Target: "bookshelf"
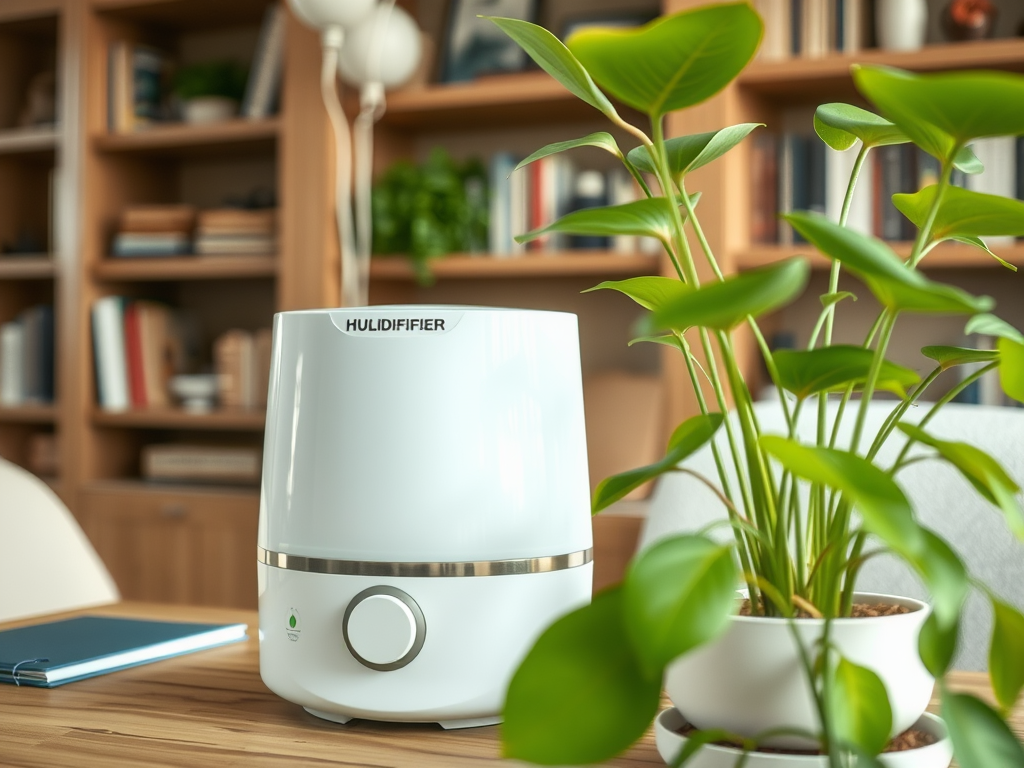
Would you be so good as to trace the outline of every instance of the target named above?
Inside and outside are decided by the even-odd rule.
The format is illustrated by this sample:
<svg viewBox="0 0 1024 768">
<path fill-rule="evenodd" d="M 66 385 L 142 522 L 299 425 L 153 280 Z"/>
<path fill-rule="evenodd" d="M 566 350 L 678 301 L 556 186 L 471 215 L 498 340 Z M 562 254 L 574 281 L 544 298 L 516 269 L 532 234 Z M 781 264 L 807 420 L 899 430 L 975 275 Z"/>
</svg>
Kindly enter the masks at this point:
<svg viewBox="0 0 1024 768">
<path fill-rule="evenodd" d="M 193 414 L 176 408 L 110 412 L 97 408 L 90 310 L 94 300 L 111 295 L 161 300 L 187 310 L 202 328 L 201 348 L 224 329 L 267 327 L 275 311 L 335 305 L 339 294 L 333 206 L 333 142 L 319 94 L 320 47 L 316 34 L 288 16 L 280 113 L 270 118 L 204 125 L 160 124 L 127 134 L 108 130 L 107 57 L 111 42 L 146 42 L 186 59 L 200 49 L 252 50 L 268 0 L 6 0 L 0 4 L 0 243 L 15 239 L 19 225 L 33 230 L 40 252 L 0 258 L 0 324 L 39 302 L 56 306 L 56 402 L 0 408 L 0 455 L 24 465 L 38 435 L 58 437 L 59 473 L 45 478 L 80 520 L 128 598 L 253 606 L 256 592 L 252 555 L 259 499 L 258 489 L 145 483 L 140 477 L 138 451 L 151 442 L 260 446 L 265 415 L 262 411 L 222 410 Z M 373 303 L 466 303 L 558 309 L 579 313 L 584 371 L 623 370 L 660 376 L 668 406 L 665 431 L 694 410 L 681 361 L 651 345 L 625 346 L 638 312 L 628 300 L 609 291 L 579 295 L 600 281 L 668 271 L 664 258 L 599 251 L 552 251 L 505 259 L 456 254 L 432 263 L 436 284 L 421 288 L 403 258 L 375 258 L 370 271 Z M 508 149 L 526 154 L 545 143 L 608 129 L 599 115 L 541 72 L 528 72 L 461 84 L 423 86 L 389 94 L 387 112 L 376 132 L 378 172 L 400 157 L 422 160 L 433 145 L 445 146 L 457 159 Z M 108 256 L 119 212 L 127 204 L 184 202 L 206 207 L 256 185 L 273 187 L 279 206 L 278 250 L 272 255 L 117 259 Z M 670 119 L 669 134 L 691 133 L 752 120 L 775 123 L 784 110 L 853 95 L 848 56 L 754 63 L 733 86 L 706 104 Z M 753 244 L 750 238 L 749 147 L 744 145 L 695 175 L 692 186 L 706 193 L 701 216 L 707 235 L 730 271 L 752 268 L 798 253 L 803 249 Z M 1024 51 L 1016 40 L 932 46 L 910 55 L 868 51 L 854 58 L 917 69 L 978 65 L 1024 72 Z M 951 245 L 936 250 L 927 263 L 947 278 L 999 296 L 1015 289 L 1010 275 L 982 253 Z M 59 125 L 19 128 L 15 116 L 29 79 L 48 66 L 57 72 Z M 436 35 L 443 25 L 444 3 L 415 3 L 421 26 Z M 806 307 L 766 320 L 772 328 L 800 322 Z M 998 249 L 1003 258 L 1024 267 L 1024 245 Z M 557 0 L 560 14 L 586 10 L 586 2 Z M 699 4 L 704 0 L 664 0 L 666 12 Z M 752 345 L 741 337 L 750 370 L 757 364 Z M 593 166 L 615 162 L 594 149 Z M 824 260 L 811 254 L 820 282 Z M 805 304 L 817 302 L 813 285 Z"/>
</svg>

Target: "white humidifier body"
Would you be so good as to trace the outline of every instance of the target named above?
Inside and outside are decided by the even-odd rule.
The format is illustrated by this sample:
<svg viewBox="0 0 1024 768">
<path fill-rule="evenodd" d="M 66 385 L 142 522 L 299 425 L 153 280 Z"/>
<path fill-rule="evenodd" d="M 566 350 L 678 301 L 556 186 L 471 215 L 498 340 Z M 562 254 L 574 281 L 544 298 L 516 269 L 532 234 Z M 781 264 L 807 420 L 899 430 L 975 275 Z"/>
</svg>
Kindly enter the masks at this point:
<svg viewBox="0 0 1024 768">
<path fill-rule="evenodd" d="M 275 318 L 258 540 L 260 670 L 267 687 L 317 716 L 343 723 L 352 718 L 440 723 L 447 728 L 498 722 L 510 676 L 540 633 L 555 619 L 591 600 L 592 544 L 577 318 L 567 313 L 467 307 L 392 306 L 280 313 Z"/>
</svg>

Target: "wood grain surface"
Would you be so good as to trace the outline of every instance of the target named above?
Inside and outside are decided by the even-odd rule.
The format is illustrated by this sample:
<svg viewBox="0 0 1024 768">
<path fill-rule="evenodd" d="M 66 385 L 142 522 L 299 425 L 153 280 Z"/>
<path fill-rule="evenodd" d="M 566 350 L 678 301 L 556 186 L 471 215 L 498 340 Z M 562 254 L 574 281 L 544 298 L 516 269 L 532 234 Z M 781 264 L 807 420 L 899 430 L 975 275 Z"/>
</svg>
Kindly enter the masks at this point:
<svg viewBox="0 0 1024 768">
<path fill-rule="evenodd" d="M 247 642 L 142 666 L 50 689 L 0 685 L 0 766 L 72 766 L 79 768 L 118 766 L 369 766 L 375 768 L 406 766 L 479 766 L 499 763 L 499 726 L 444 732 L 439 726 L 357 722 L 343 726 L 320 720 L 270 692 L 259 677 L 255 611 L 125 603 L 87 613 L 173 620 L 249 623 L 251 639 Z M 662 766 L 650 732 L 625 755 L 609 764 L 618 766 Z M 987 679 L 981 674 L 961 673 L 956 678 L 957 686 L 988 696 Z M 1012 724 L 1018 733 L 1024 731 L 1024 714 L 1019 707 Z M 4 628 L 34 621 L 8 623 Z"/>
</svg>

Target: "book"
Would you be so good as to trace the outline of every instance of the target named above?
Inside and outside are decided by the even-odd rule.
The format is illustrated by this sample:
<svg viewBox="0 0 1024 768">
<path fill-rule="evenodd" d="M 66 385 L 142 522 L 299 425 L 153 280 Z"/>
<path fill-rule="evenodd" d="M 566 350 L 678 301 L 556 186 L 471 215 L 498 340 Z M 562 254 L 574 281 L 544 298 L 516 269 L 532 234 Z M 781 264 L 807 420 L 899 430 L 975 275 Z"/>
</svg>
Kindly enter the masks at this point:
<svg viewBox="0 0 1024 768">
<path fill-rule="evenodd" d="M 166 63 L 165 56 L 158 50 L 148 46 L 137 45 L 131 47 L 131 92 L 129 98 L 131 113 L 131 130 L 146 126 L 160 119 L 162 92 L 162 78 Z"/>
<path fill-rule="evenodd" d="M 19 317 L 24 330 L 24 337 L 22 359 L 23 397 L 26 402 L 39 403 L 52 403 L 54 398 L 54 328 L 53 307 L 49 305 L 36 305 L 23 311 Z"/>
<path fill-rule="evenodd" d="M 276 230 L 278 212 L 276 208 L 252 209 L 228 208 L 200 210 L 196 216 L 196 234 L 200 236 L 205 235 L 274 235 Z"/>
<path fill-rule="evenodd" d="M 764 37 L 758 53 L 758 57 L 765 60 L 778 60 L 788 58 L 792 53 L 790 16 L 791 8 L 790 0 L 756 0 L 755 6 L 764 23 Z"/>
<path fill-rule="evenodd" d="M 265 13 L 250 70 L 240 110 L 240 115 L 250 119 L 265 118 L 273 112 L 278 102 L 284 51 L 285 27 L 285 14 L 281 3 L 274 3 L 268 7 Z"/>
<path fill-rule="evenodd" d="M 135 301 L 128 306 L 137 313 L 141 360 L 141 378 L 144 395 L 145 407 L 157 408 L 169 406 L 168 383 L 171 377 L 182 368 L 183 345 L 174 322 L 172 309 L 165 305 L 150 301 Z"/>
<path fill-rule="evenodd" d="M 108 617 L 85 616 L 0 631 L 0 682 L 39 687 L 52 687 L 159 660 L 240 641 L 247 638 L 245 624 L 228 624 L 224 625 L 150 621 Z"/>
<path fill-rule="evenodd" d="M 276 240 L 272 236 L 260 234 L 201 234 L 195 238 L 194 250 L 197 255 L 270 255 L 276 251 Z"/>
<path fill-rule="evenodd" d="M 490 204 L 490 220 L 488 236 L 489 240 L 488 247 L 492 256 L 508 255 L 512 252 L 511 211 L 511 185 L 510 176 L 517 162 L 514 156 L 508 152 L 498 152 L 492 156 L 489 171 L 489 182 L 491 187 Z"/>
<path fill-rule="evenodd" d="M 771 132 L 760 130 L 752 135 L 751 160 L 751 238 L 753 243 L 775 243 L 778 239 L 778 169 L 778 157 L 777 136 Z"/>
<path fill-rule="evenodd" d="M 99 405 L 103 410 L 120 411 L 128 409 L 130 404 L 124 330 L 124 314 L 126 299 L 118 296 L 106 296 L 93 303 L 92 312 L 93 343 Z"/>
<path fill-rule="evenodd" d="M 1016 151 L 1017 147 L 1015 137 L 992 137 L 974 140 L 972 148 L 984 166 L 984 171 L 979 174 L 974 174 L 966 176 L 966 187 L 972 191 L 1012 198 L 1017 194 L 1017 181 L 1016 174 L 1017 164 Z M 1008 244 L 1014 241 L 1013 236 L 987 236 L 982 239 L 990 246 Z"/>
<path fill-rule="evenodd" d="M 21 405 L 24 401 L 23 374 L 24 327 L 21 322 L 15 320 L 3 324 L 0 328 L 0 405 L 12 407 Z"/>
<path fill-rule="evenodd" d="M 179 232 L 150 232 L 142 233 L 122 232 L 115 235 L 111 254 L 116 257 L 140 257 L 144 256 L 163 257 L 182 255 L 190 253 L 192 249 L 192 242 L 189 235 Z"/>
<path fill-rule="evenodd" d="M 185 204 L 167 204 L 165 205 L 135 205 L 124 208 L 121 213 L 119 223 L 119 231 L 123 233 L 172 233 L 189 234 L 193 229 L 197 216 L 196 207 Z"/>
<path fill-rule="evenodd" d="M 124 329 L 126 364 L 128 376 L 129 399 L 132 408 L 147 408 L 148 404 L 146 397 L 141 334 L 140 334 L 137 302 L 127 304 L 124 313 Z"/>
<path fill-rule="evenodd" d="M 157 481 L 206 482 L 253 484 L 260 482 L 262 468 L 262 455 L 260 449 L 252 447 L 216 447 L 167 444 L 145 446 L 142 450 L 142 474 L 145 479 Z"/>
</svg>

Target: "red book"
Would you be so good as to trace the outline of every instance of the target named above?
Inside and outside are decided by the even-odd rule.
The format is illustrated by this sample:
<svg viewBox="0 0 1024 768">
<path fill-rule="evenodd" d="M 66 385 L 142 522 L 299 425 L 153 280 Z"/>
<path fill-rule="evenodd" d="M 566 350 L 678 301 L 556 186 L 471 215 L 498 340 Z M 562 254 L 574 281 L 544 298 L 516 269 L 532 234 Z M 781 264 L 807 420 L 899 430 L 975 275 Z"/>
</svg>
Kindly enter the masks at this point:
<svg viewBox="0 0 1024 768">
<path fill-rule="evenodd" d="M 528 188 L 529 220 L 529 229 L 533 230 L 541 227 L 548 223 L 544 221 L 544 180 L 543 173 L 546 157 L 529 165 L 529 184 Z M 545 235 L 530 242 L 527 246 L 529 250 L 540 250 L 544 248 L 549 237 Z"/>
<path fill-rule="evenodd" d="M 125 346 L 129 388 L 130 403 L 133 408 L 147 408 L 147 403 L 143 365 L 142 345 L 137 306 L 135 302 L 130 302 L 125 311 Z"/>
</svg>

